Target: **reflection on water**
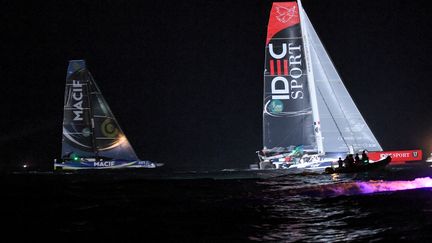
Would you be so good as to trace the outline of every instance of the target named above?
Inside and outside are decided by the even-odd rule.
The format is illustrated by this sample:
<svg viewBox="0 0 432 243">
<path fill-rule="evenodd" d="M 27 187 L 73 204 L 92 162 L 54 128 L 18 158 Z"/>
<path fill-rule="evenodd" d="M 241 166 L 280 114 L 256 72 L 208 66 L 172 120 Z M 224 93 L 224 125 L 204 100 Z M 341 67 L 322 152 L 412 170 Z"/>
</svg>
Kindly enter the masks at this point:
<svg viewBox="0 0 432 243">
<path fill-rule="evenodd" d="M 123 241 L 157 239 L 157 241 L 188 242 L 276 241 L 281 242 L 300 241 L 304 242 L 359 241 L 401 241 L 430 242 L 432 238 L 432 192 L 431 169 L 408 170 L 395 168 L 381 173 L 319 175 L 315 174 L 282 175 L 278 172 L 270 172 L 273 177 L 266 175 L 261 179 L 256 178 L 256 172 L 243 172 L 228 171 L 213 173 L 187 173 L 167 175 L 164 179 L 156 179 L 156 174 L 150 177 L 128 173 L 78 174 L 55 175 L 51 174 L 22 174 L 0 179 L 0 188 L 3 198 L 0 213 L 6 224 L 5 233 L 18 229 L 59 236 L 87 234 L 96 235 L 98 241 L 105 239 Z"/>
<path fill-rule="evenodd" d="M 432 179 L 428 177 L 418 178 L 411 180 L 399 180 L 395 181 L 377 180 L 360 181 L 356 179 L 356 175 L 334 175 L 327 176 L 311 176 L 296 180 L 292 178 L 264 181 L 258 183 L 267 186 L 264 190 L 263 202 L 266 206 L 267 216 L 262 224 L 256 225 L 257 234 L 252 234 L 249 239 L 255 241 L 282 241 L 286 242 L 297 241 L 323 242 L 353 240 L 359 241 L 378 240 L 409 240 L 428 239 L 432 238 L 429 230 L 432 225 Z M 401 191 L 410 189 L 419 189 L 421 190 Z"/>
<path fill-rule="evenodd" d="M 360 193 L 370 193 L 388 191 L 395 191 L 413 189 L 423 188 L 427 188 L 432 187 L 432 179 L 429 177 L 424 177 L 422 178 L 417 178 L 411 181 L 387 181 L 379 180 L 381 181 L 358 182 L 354 183 L 358 186 Z"/>
</svg>

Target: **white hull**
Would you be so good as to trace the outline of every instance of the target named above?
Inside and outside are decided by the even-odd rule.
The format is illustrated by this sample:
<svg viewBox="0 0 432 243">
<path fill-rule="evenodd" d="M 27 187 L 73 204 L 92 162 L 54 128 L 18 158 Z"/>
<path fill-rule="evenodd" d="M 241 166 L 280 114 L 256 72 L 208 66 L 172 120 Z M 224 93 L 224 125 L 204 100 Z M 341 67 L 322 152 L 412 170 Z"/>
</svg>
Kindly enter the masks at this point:
<svg viewBox="0 0 432 243">
<path fill-rule="evenodd" d="M 260 162 L 259 169 L 278 169 L 298 171 L 300 172 L 303 171 L 323 172 L 327 167 L 337 166 L 337 158 L 331 157 L 320 157 L 316 155 L 309 158 L 309 161 L 305 162 L 302 158 L 298 163 L 279 161 L 274 161 L 272 162 L 268 161 L 264 161 Z"/>
</svg>

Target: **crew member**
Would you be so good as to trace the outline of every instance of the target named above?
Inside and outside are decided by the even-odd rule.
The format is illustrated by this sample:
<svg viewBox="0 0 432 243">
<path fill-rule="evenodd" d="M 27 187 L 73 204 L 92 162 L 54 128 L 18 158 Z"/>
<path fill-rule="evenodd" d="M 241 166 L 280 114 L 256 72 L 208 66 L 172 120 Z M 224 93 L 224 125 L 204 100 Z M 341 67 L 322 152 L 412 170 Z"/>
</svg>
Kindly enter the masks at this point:
<svg viewBox="0 0 432 243">
<path fill-rule="evenodd" d="M 358 153 L 356 153 L 355 160 L 355 165 L 360 165 L 361 163 L 361 161 Z"/>
<path fill-rule="evenodd" d="M 338 162 L 339 168 L 342 168 L 343 166 L 343 162 L 341 158 L 340 156 Z"/>
<path fill-rule="evenodd" d="M 363 163 L 369 163 L 369 159 L 366 153 L 366 150 L 364 150 L 362 154 L 362 159 Z"/>
</svg>

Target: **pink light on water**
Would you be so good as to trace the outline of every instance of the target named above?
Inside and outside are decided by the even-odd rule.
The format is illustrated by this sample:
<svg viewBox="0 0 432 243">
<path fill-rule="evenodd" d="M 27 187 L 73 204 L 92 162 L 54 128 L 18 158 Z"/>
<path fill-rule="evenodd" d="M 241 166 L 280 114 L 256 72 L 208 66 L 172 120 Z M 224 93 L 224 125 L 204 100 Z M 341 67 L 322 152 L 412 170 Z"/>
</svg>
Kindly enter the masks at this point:
<svg viewBox="0 0 432 243">
<path fill-rule="evenodd" d="M 378 181 L 360 182 L 356 182 L 357 185 L 361 193 L 365 193 L 364 194 L 377 192 L 392 191 L 404 190 L 420 188 L 425 188 L 432 187 L 432 179 L 429 177 L 425 177 L 421 178 L 417 178 L 411 181 Z"/>
<path fill-rule="evenodd" d="M 346 195 L 350 195 L 367 194 L 381 192 L 387 192 L 405 190 L 423 188 L 432 188 L 432 178 L 428 177 L 421 178 L 417 178 L 413 180 L 409 180 L 389 181 L 377 180 L 350 182 L 345 182 L 333 184 L 325 184 L 302 187 L 304 186 L 285 188 L 287 187 L 282 187 L 279 189 L 286 190 L 291 195 L 302 195 L 331 197 L 336 196 Z"/>
</svg>

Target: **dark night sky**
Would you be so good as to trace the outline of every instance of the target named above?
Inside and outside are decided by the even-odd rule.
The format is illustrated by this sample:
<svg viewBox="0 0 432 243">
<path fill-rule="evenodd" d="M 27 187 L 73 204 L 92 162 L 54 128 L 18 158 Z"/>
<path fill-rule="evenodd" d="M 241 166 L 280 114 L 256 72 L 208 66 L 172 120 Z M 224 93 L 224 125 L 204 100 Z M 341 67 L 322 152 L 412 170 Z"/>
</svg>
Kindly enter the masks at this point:
<svg viewBox="0 0 432 243">
<path fill-rule="evenodd" d="M 256 160 L 255 151 L 262 147 L 262 95 L 265 35 L 271 1 L 259 0 L 201 0 L 167 1 L 153 0 L 139 1 L 114 0 L 110 1 L 9 1 L 2 4 L 2 58 L 1 71 L 2 77 L 1 162 L 4 167 L 28 161 L 41 168 L 51 168 L 53 158 L 60 156 L 61 129 L 64 86 L 68 59 L 86 59 L 89 67 L 120 124 L 140 157 L 166 163 L 169 167 L 199 169 L 245 167 Z M 303 5 L 356 104 L 384 149 L 388 150 L 420 148 L 428 154 L 432 148 L 432 130 L 431 65 L 432 47 L 429 42 L 432 36 L 430 14 L 432 9 L 427 1 L 407 0 L 304 0 Z"/>
</svg>

